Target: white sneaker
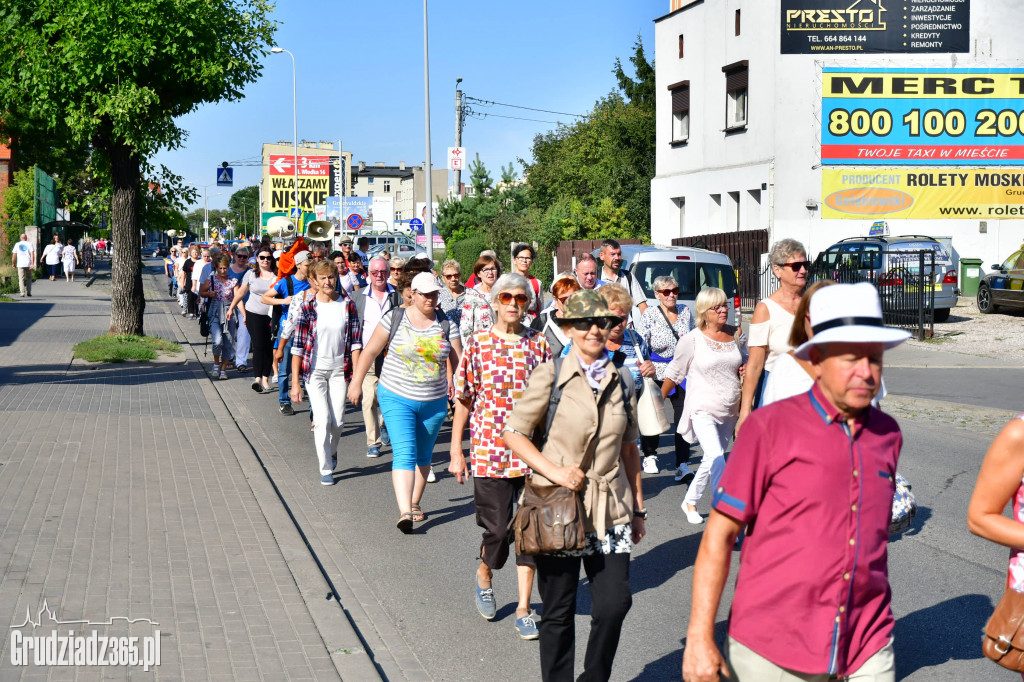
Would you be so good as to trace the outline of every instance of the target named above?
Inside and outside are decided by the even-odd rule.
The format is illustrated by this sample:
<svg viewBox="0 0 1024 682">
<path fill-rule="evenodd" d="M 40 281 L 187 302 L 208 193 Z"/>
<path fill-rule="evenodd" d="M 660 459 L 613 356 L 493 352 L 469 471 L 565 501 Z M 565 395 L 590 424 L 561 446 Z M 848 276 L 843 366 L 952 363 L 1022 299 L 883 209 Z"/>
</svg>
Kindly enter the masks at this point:
<svg viewBox="0 0 1024 682">
<path fill-rule="evenodd" d="M 659 471 L 658 461 L 656 455 L 643 456 L 643 463 L 642 468 L 644 473 L 651 474 L 657 474 Z"/>
<path fill-rule="evenodd" d="M 691 524 L 698 525 L 703 523 L 704 521 L 703 517 L 695 510 L 688 509 L 685 501 L 680 505 L 686 517 L 687 521 Z"/>
<path fill-rule="evenodd" d="M 226 380 L 228 379 L 228 375 L 225 370 L 220 370 L 219 375 L 219 380 Z"/>
<path fill-rule="evenodd" d="M 684 462 L 678 466 L 674 473 L 674 480 L 678 482 L 688 483 L 692 481 L 695 474 Z"/>
<path fill-rule="evenodd" d="M 427 476 L 426 480 L 429 484 L 430 483 L 436 482 L 436 478 L 432 465 Z"/>
</svg>

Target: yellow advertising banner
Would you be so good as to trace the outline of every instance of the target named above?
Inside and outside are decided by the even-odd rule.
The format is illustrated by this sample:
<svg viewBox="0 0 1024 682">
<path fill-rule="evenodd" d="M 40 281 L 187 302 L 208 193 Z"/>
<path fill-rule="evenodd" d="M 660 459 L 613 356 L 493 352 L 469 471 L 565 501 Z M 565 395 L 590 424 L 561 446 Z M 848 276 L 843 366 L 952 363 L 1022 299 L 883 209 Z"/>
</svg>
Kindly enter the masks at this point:
<svg viewBox="0 0 1024 682">
<path fill-rule="evenodd" d="M 937 169 L 922 170 L 903 168 L 873 169 L 822 169 L 822 219 L 898 218 L 903 219 L 991 219 L 1024 218 L 1024 168 L 983 169 L 979 168 Z"/>
</svg>

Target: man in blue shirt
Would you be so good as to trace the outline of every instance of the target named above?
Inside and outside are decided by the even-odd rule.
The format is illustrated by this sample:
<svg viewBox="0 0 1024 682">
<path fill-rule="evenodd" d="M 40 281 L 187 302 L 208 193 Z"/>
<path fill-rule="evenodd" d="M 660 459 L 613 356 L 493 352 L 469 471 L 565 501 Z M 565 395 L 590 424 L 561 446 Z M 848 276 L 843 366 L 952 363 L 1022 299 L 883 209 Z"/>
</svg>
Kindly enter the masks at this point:
<svg viewBox="0 0 1024 682">
<path fill-rule="evenodd" d="M 282 306 L 280 321 L 281 325 L 287 319 L 289 306 L 293 297 L 310 288 L 308 280 L 308 271 L 312 260 L 309 251 L 300 251 L 294 258 L 297 270 L 294 274 L 280 280 L 262 296 L 262 303 L 272 306 Z M 292 342 L 289 338 L 282 349 L 278 347 L 278 342 L 275 338 L 274 359 L 278 364 L 279 409 L 284 416 L 294 414 L 289 394 L 290 386 L 290 363 Z"/>
</svg>

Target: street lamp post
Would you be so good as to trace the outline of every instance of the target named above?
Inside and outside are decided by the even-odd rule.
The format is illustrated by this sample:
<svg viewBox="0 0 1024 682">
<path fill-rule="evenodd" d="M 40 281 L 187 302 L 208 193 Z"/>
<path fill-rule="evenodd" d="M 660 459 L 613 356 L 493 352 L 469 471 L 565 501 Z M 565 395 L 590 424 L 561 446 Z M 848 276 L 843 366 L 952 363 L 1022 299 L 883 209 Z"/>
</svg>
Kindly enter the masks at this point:
<svg viewBox="0 0 1024 682">
<path fill-rule="evenodd" d="M 293 53 L 286 49 L 276 46 L 271 48 L 271 52 L 276 54 L 281 53 L 287 53 L 291 58 L 293 69 L 293 152 L 294 196 L 295 208 L 299 207 L 298 167 L 297 124 L 297 92 L 296 61 Z"/>
<path fill-rule="evenodd" d="M 427 0 L 423 0 L 424 57 L 425 118 L 426 170 L 426 207 L 424 225 L 424 232 L 426 243 L 426 252 L 429 259 L 433 262 L 433 222 L 432 207 L 433 201 L 432 184 L 431 146 L 430 123 L 429 72 L 428 47 Z"/>
<path fill-rule="evenodd" d="M 208 188 L 215 185 L 217 183 L 213 183 L 208 185 L 203 185 L 204 207 L 204 242 L 209 244 L 209 220 L 208 197 Z M 219 196 L 223 193 L 219 192 L 213 195 L 215 196 Z"/>
</svg>

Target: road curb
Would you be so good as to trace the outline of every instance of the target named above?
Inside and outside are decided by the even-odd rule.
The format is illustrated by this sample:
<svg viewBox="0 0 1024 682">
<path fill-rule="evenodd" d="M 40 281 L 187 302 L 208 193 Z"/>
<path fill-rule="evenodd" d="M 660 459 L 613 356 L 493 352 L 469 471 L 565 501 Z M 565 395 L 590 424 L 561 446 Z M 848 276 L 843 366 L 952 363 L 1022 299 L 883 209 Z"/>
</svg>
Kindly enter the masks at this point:
<svg viewBox="0 0 1024 682">
<path fill-rule="evenodd" d="M 149 300 L 149 304 L 160 306 L 163 314 L 171 316 L 176 340 L 186 348 L 186 368 L 198 383 L 216 421 L 224 432 L 227 445 L 231 448 L 284 557 L 298 589 L 337 671 L 342 680 L 359 682 L 384 680 L 375 662 L 347 615 L 334 587 L 329 583 L 319 562 L 260 459 L 242 432 L 220 394 L 202 369 L 202 363 L 195 348 L 191 346 L 180 326 L 179 318 L 165 301 Z M 195 358 L 195 366 L 188 357 L 188 352 Z"/>
<path fill-rule="evenodd" d="M 905 396 L 888 393 L 883 400 L 883 412 L 890 405 L 905 409 L 915 408 L 942 411 L 954 410 L 976 416 L 999 419 L 1010 420 L 1019 416 L 1021 412 L 995 408 L 921 398 L 912 396 Z"/>
</svg>

